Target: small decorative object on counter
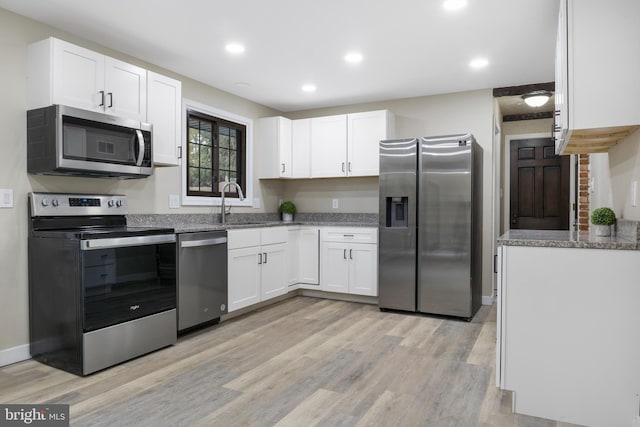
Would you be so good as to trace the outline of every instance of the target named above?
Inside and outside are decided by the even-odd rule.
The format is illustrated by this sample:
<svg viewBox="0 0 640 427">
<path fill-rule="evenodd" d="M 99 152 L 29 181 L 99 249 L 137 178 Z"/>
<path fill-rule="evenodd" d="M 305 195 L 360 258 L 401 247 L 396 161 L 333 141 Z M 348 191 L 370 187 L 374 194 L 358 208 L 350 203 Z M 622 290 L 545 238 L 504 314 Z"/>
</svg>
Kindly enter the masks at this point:
<svg viewBox="0 0 640 427">
<path fill-rule="evenodd" d="M 594 210 L 591 215 L 591 221 L 595 228 L 595 232 L 596 236 L 605 237 L 611 235 L 611 226 L 616 223 L 616 219 L 615 214 L 613 210 L 607 207 L 601 207 Z"/>
<path fill-rule="evenodd" d="M 285 201 L 280 205 L 279 210 L 282 215 L 282 221 L 285 222 L 289 222 L 293 221 L 293 216 L 297 211 L 297 209 L 294 203 L 290 201 Z"/>
</svg>

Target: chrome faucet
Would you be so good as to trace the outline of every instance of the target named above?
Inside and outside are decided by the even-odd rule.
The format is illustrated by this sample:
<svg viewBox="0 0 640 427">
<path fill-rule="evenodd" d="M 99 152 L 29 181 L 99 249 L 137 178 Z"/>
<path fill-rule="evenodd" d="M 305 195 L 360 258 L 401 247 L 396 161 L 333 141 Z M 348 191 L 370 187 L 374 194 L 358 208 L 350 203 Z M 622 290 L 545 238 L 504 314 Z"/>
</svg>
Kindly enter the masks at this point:
<svg viewBox="0 0 640 427">
<path fill-rule="evenodd" d="M 223 225 L 226 224 L 226 220 L 225 215 L 226 215 L 225 202 L 225 190 L 226 190 L 228 186 L 233 184 L 236 188 L 239 195 L 240 201 L 244 200 L 244 196 L 241 187 L 235 182 L 226 182 L 223 186 L 221 192 L 221 222 Z"/>
</svg>

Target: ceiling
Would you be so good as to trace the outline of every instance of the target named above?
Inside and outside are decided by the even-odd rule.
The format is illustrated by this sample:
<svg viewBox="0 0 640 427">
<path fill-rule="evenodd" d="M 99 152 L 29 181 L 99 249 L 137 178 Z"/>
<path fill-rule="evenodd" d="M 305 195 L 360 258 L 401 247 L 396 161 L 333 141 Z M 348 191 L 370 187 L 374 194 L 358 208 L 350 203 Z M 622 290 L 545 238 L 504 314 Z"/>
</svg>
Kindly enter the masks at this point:
<svg viewBox="0 0 640 427">
<path fill-rule="evenodd" d="M 445 11 L 440 0 L 230 0 L 226 1 L 200 0 L 166 1 L 148 0 L 0 0 L 1 7 L 212 86 L 284 112 L 322 107 L 554 81 L 554 50 L 559 0 L 468 0 L 467 7 L 456 12 Z M 343 57 L 350 51 L 359 51 L 364 59 L 358 64 L 347 64 Z M 242 43 L 246 49 L 242 54 L 229 54 L 224 47 L 229 42 Z M 479 57 L 487 58 L 489 64 L 483 69 L 471 69 L 468 62 Z M 312 93 L 302 92 L 301 86 L 312 82 L 318 89 Z"/>
</svg>

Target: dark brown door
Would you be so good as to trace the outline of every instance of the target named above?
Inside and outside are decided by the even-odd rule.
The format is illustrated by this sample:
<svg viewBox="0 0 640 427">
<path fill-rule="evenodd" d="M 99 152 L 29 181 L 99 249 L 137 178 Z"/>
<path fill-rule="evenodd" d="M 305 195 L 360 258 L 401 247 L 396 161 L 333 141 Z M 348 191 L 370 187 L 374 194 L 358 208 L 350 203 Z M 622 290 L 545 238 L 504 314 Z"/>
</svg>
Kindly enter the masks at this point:
<svg viewBox="0 0 640 427">
<path fill-rule="evenodd" d="M 569 175 L 570 165 L 569 160 L 570 156 L 555 156 L 555 147 L 552 138 L 537 138 L 512 141 L 510 149 L 510 221 L 512 229 L 550 229 L 569 230 L 569 190 L 570 180 Z"/>
</svg>

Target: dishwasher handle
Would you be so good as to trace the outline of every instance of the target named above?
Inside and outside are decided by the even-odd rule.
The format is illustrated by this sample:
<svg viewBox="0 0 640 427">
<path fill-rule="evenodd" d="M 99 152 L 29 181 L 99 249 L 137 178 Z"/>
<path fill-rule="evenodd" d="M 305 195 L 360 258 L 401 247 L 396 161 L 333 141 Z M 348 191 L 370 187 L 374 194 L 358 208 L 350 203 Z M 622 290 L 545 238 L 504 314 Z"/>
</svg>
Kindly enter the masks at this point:
<svg viewBox="0 0 640 427">
<path fill-rule="evenodd" d="M 207 239 L 188 241 L 183 241 L 180 243 L 180 247 L 183 248 L 196 247 L 211 246 L 223 244 L 227 243 L 227 237 L 219 237 L 217 238 Z"/>
</svg>

